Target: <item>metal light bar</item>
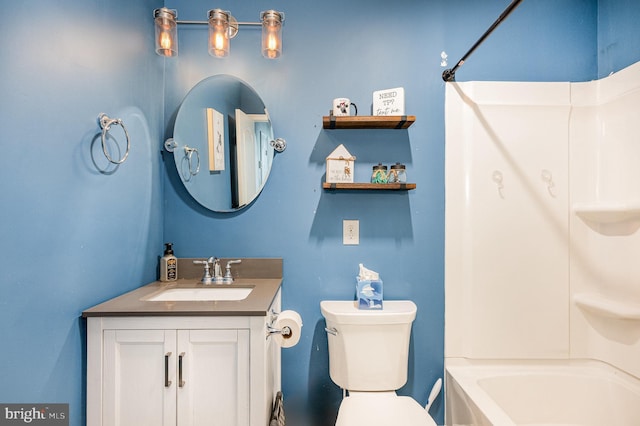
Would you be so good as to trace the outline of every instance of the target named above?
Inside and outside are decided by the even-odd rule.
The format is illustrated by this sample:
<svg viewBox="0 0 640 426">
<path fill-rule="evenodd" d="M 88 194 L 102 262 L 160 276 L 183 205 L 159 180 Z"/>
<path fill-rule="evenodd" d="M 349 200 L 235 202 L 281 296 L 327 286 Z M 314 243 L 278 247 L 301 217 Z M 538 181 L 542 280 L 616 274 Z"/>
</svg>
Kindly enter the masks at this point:
<svg viewBox="0 0 640 426">
<path fill-rule="evenodd" d="M 285 18 L 284 13 L 273 10 L 262 11 L 260 15 L 261 22 L 239 22 L 227 11 L 220 9 L 213 9 L 209 11 L 209 19 L 205 21 L 177 20 L 177 11 L 163 7 L 154 10 L 154 17 L 156 32 L 156 54 L 163 56 L 178 56 L 178 44 L 177 25 L 207 25 L 210 31 L 209 40 L 209 53 L 216 57 L 226 57 L 229 53 L 230 40 L 236 36 L 240 26 L 262 27 L 262 40 L 261 51 L 264 57 L 271 59 L 278 58 L 282 52 L 282 24 Z"/>
</svg>

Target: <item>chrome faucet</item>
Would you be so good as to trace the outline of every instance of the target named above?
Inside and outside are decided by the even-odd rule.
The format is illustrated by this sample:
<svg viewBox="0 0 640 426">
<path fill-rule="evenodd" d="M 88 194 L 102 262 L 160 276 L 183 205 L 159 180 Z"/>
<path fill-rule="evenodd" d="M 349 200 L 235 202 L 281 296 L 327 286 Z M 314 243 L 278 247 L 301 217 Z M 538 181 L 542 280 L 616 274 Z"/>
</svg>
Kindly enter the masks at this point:
<svg viewBox="0 0 640 426">
<path fill-rule="evenodd" d="M 207 260 L 194 260 L 193 263 L 196 264 L 204 264 L 204 269 L 203 276 L 201 282 L 206 285 L 210 285 L 215 283 L 219 284 L 223 283 L 223 278 L 221 275 L 219 260 L 218 258 L 211 257 Z M 211 268 L 213 268 L 213 276 L 211 273 Z"/>
<path fill-rule="evenodd" d="M 229 284 L 233 283 L 233 278 L 231 272 L 231 265 L 234 264 L 241 263 L 241 259 L 237 259 L 239 260 L 231 260 L 227 262 L 225 275 L 222 282 L 225 284 Z"/>
<path fill-rule="evenodd" d="M 214 258 L 213 263 L 213 277 L 214 283 L 218 284 L 222 284 L 223 282 L 223 278 L 220 265 L 220 259 L 216 258 Z"/>
</svg>

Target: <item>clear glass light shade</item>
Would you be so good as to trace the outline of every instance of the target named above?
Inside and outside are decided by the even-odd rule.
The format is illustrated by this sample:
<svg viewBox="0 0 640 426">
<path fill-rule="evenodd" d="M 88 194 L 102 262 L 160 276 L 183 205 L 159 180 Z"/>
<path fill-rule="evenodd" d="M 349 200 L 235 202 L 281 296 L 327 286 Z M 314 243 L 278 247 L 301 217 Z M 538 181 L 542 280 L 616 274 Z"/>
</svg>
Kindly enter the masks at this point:
<svg viewBox="0 0 640 426">
<path fill-rule="evenodd" d="M 177 12 L 166 8 L 154 9 L 155 33 L 155 50 L 158 55 L 170 57 L 178 55 L 177 22 L 176 23 Z"/>
<path fill-rule="evenodd" d="M 285 15 L 274 10 L 270 10 L 261 13 L 262 27 L 262 54 L 265 58 L 272 59 L 278 58 L 282 53 L 282 23 Z"/>
<path fill-rule="evenodd" d="M 230 16 L 229 12 L 223 11 L 220 9 L 214 9 L 209 11 L 209 19 L 208 23 L 209 27 L 209 55 L 216 57 L 228 57 L 230 44 L 229 29 L 229 22 Z"/>
</svg>

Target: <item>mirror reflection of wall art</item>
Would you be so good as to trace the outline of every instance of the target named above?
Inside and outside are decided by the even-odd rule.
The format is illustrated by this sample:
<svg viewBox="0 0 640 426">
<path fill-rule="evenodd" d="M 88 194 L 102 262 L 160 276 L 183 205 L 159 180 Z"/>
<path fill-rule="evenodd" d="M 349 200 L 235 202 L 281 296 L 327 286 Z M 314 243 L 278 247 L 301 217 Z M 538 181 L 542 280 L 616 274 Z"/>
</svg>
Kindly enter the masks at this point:
<svg viewBox="0 0 640 426">
<path fill-rule="evenodd" d="M 209 160 L 209 171 L 221 171 L 225 169 L 225 137 L 223 115 L 219 112 L 212 108 L 206 108 L 207 122 L 207 129 Z"/>
</svg>

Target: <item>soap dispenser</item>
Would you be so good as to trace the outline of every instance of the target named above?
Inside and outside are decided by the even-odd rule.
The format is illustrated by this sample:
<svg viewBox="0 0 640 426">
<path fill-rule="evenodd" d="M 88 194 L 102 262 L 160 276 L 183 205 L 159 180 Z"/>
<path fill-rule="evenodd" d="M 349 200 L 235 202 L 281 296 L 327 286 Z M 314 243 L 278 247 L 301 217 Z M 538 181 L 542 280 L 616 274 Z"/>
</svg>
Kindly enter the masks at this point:
<svg viewBox="0 0 640 426">
<path fill-rule="evenodd" d="M 160 280 L 165 282 L 170 281 L 176 281 L 178 276 L 177 265 L 177 259 L 174 255 L 172 247 L 172 243 L 165 243 L 165 250 L 162 258 L 160 264 Z"/>
</svg>

